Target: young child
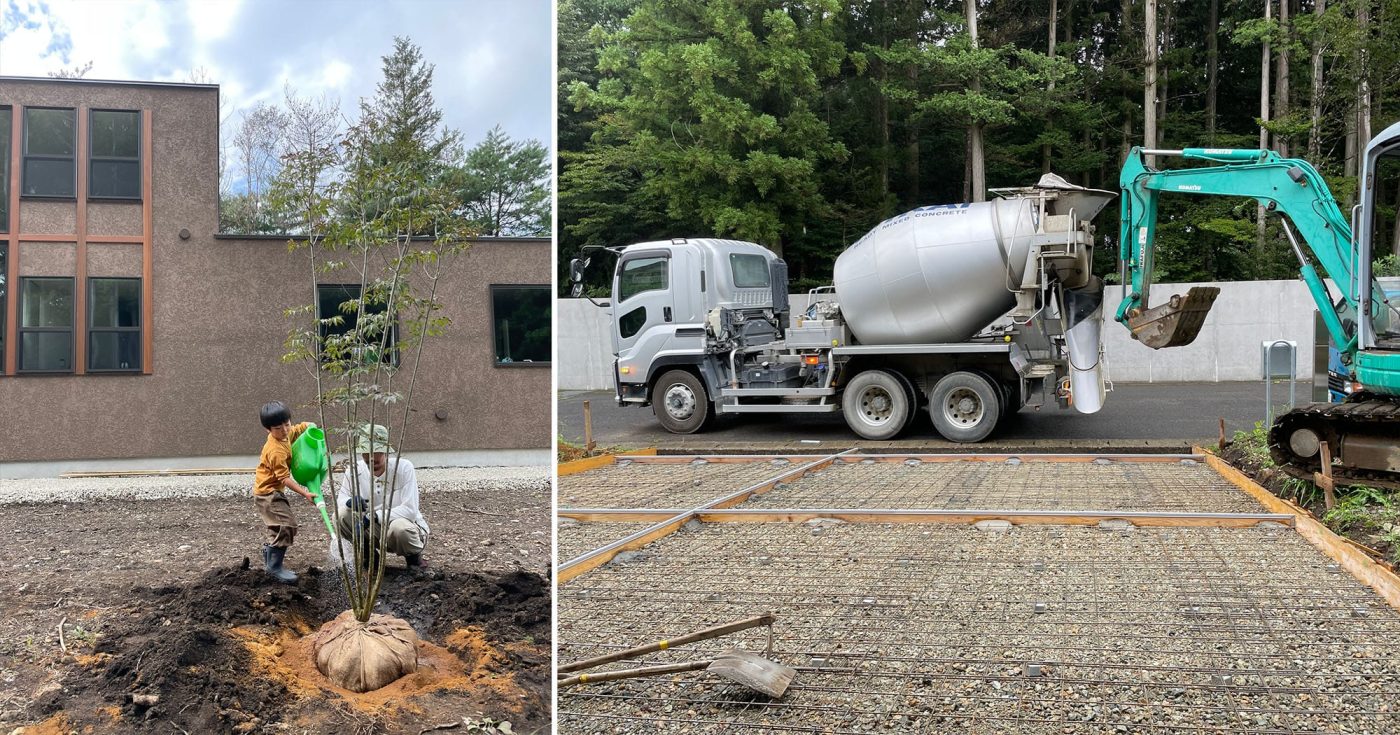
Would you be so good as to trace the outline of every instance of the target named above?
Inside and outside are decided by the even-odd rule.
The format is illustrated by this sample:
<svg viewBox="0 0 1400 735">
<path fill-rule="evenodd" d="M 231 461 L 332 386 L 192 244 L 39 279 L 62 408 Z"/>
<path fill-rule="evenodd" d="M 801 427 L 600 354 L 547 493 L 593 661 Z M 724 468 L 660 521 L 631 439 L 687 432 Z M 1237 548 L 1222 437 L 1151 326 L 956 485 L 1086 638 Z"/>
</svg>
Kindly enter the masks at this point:
<svg viewBox="0 0 1400 735">
<path fill-rule="evenodd" d="M 264 445 L 255 476 L 254 500 L 259 514 L 268 531 L 268 542 L 262 546 L 266 572 L 280 583 L 292 584 L 297 581 L 297 575 L 282 566 L 287 549 L 293 544 L 298 524 L 283 490 L 289 489 L 314 503 L 314 496 L 293 478 L 290 471 L 291 443 L 314 423 L 305 422 L 293 425 L 289 408 L 278 400 L 263 405 L 260 411 L 261 422 L 269 435 Z"/>
</svg>

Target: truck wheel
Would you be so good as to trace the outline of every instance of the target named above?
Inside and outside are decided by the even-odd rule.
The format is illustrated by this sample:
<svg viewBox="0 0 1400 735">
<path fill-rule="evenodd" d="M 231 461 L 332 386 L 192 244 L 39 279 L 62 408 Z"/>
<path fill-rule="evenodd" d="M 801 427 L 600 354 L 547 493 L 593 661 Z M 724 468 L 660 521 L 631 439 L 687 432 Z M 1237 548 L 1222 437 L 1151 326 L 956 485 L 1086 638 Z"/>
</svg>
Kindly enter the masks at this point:
<svg viewBox="0 0 1400 735">
<path fill-rule="evenodd" d="M 929 399 L 929 411 L 936 430 L 949 441 L 966 443 L 979 442 L 991 434 L 1001 416 L 1001 398 L 996 387 L 980 375 L 968 372 L 954 372 L 940 379 L 935 385 Z"/>
<path fill-rule="evenodd" d="M 902 373 L 897 371 L 891 371 L 891 373 L 902 385 L 908 398 L 910 407 L 900 433 L 907 431 L 914 422 L 918 415 L 919 399 L 919 395 L 912 381 Z"/>
<path fill-rule="evenodd" d="M 672 370 L 663 374 L 653 385 L 651 399 L 654 414 L 665 429 L 672 433 L 683 434 L 695 433 L 707 425 L 713 414 L 708 396 L 700 380 L 692 373 L 682 370 Z"/>
<path fill-rule="evenodd" d="M 911 402 L 900 380 L 889 373 L 881 370 L 868 370 L 857 375 L 844 387 L 842 402 L 843 413 L 849 427 L 860 437 L 870 440 L 883 440 L 892 438 L 903 429 L 912 410 Z"/>
</svg>

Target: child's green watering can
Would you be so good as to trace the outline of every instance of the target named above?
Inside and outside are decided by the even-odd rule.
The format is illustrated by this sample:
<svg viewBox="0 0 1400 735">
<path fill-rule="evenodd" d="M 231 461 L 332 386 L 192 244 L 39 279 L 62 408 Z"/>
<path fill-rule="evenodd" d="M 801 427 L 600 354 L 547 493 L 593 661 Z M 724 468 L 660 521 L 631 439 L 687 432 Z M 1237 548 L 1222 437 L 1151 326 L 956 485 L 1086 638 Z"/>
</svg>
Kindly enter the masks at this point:
<svg viewBox="0 0 1400 735">
<path fill-rule="evenodd" d="M 324 431 L 314 425 L 301 433 L 291 446 L 290 470 L 294 479 L 305 487 L 312 493 L 316 505 L 331 536 L 335 537 L 335 531 L 328 514 L 321 486 L 329 472 Z"/>
</svg>

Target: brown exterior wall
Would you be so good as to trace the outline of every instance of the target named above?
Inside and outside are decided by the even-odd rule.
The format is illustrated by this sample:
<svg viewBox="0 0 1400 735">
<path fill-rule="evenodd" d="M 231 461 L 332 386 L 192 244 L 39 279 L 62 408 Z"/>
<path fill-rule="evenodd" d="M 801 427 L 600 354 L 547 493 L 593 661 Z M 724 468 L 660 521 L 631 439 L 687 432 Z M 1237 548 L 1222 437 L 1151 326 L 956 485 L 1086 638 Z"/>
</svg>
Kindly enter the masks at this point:
<svg viewBox="0 0 1400 735">
<path fill-rule="evenodd" d="M 217 92 L 211 88 L 122 86 L 67 82 L 34 83 L 0 79 L 0 104 L 133 109 L 148 111 L 152 133 L 151 230 L 152 357 L 149 375 L 0 375 L 0 462 L 257 454 L 265 435 L 256 416 L 260 404 L 278 398 L 299 407 L 309 403 L 314 385 L 304 367 L 279 362 L 289 325 L 282 310 L 314 300 L 302 255 L 288 253 L 285 241 L 216 238 L 218 185 Z M 474 245 L 438 287 L 453 325 L 425 350 L 406 447 L 415 450 L 536 449 L 549 447 L 552 438 L 549 368 L 493 367 L 489 293 L 491 284 L 550 284 L 553 248 L 547 239 L 488 240 Z M 143 245 L 87 241 L 81 249 L 69 242 L 10 243 L 23 275 L 79 276 L 78 250 L 86 252 L 81 268 L 87 276 L 141 275 Z M 88 238 L 142 234 L 141 203 L 92 203 L 85 212 Z M 19 212 L 23 234 L 71 234 L 77 222 L 74 202 L 23 201 Z M 315 420 L 309 408 L 294 408 L 298 420 Z M 192 237 L 181 241 L 179 230 L 188 229 Z"/>
</svg>

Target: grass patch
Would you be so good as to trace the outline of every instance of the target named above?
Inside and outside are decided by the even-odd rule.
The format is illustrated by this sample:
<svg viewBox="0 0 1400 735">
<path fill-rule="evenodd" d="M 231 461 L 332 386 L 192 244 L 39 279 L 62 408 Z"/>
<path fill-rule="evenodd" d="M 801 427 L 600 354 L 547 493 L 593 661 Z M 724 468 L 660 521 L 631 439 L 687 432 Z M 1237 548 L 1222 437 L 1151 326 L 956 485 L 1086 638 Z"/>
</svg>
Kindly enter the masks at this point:
<svg viewBox="0 0 1400 735">
<path fill-rule="evenodd" d="M 595 446 L 590 452 L 585 446 L 571 442 L 560 436 L 557 440 L 557 461 L 561 463 L 579 460 L 609 454 L 622 454 L 633 450 L 633 448 L 620 446 Z"/>
</svg>

